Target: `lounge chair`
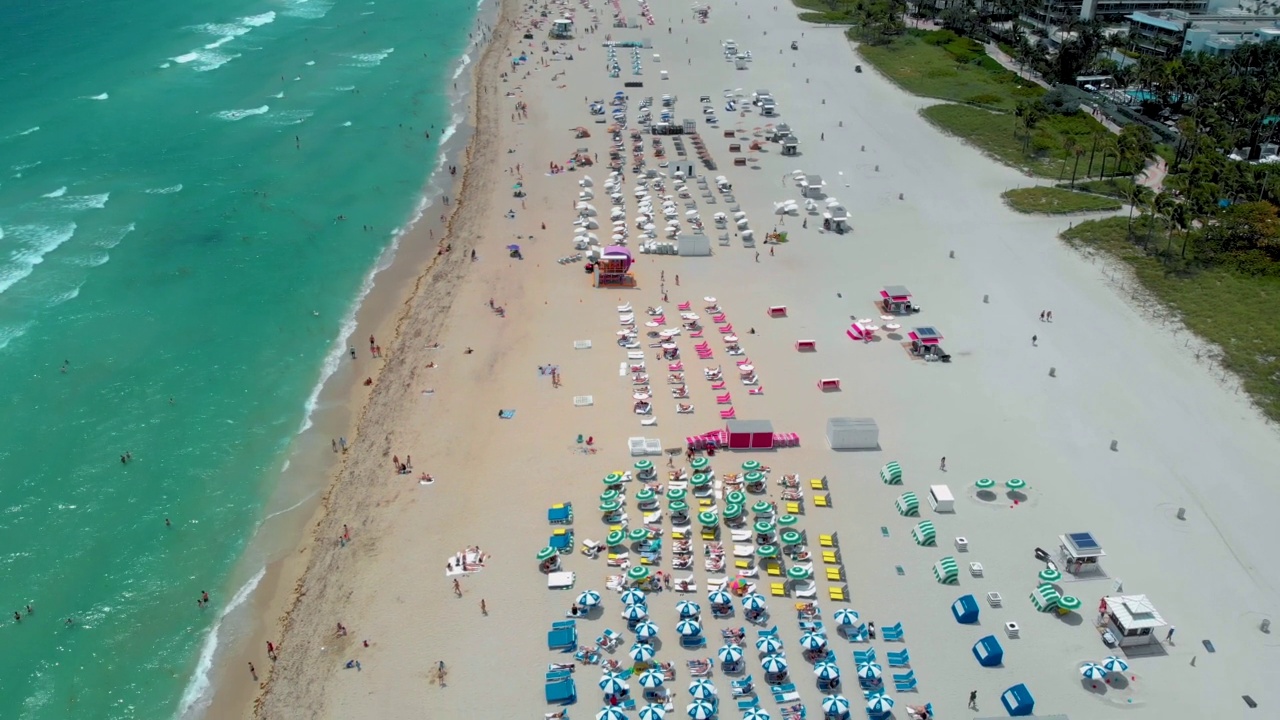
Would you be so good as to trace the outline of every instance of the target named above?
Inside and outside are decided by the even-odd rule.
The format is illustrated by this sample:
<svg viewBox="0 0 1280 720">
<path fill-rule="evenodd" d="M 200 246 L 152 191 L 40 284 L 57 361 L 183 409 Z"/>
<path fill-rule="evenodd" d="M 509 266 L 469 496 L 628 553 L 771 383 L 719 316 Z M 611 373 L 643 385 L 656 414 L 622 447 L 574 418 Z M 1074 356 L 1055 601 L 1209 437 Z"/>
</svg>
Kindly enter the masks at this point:
<svg viewBox="0 0 1280 720">
<path fill-rule="evenodd" d="M 817 507 L 831 507 L 830 495 L 826 493 L 821 494 L 816 494 L 813 498 L 813 504 Z"/>
<path fill-rule="evenodd" d="M 918 683 L 916 679 L 914 678 L 909 680 L 900 682 L 895 680 L 895 689 L 899 692 L 916 691 Z"/>
<path fill-rule="evenodd" d="M 627 304 L 617 306 L 617 311 L 620 313 L 631 313 L 633 309 L 630 303 L 625 303 Z"/>
<path fill-rule="evenodd" d="M 642 418 L 640 424 L 643 426 L 654 426 L 657 424 L 657 420 L 656 416 L 650 415 Z"/>
<path fill-rule="evenodd" d="M 752 696 L 737 700 L 737 709 L 740 711 L 747 711 L 759 707 L 759 698 L 753 695 Z"/>
<path fill-rule="evenodd" d="M 829 586 L 828 590 L 830 599 L 834 601 L 845 602 L 849 602 L 849 595 L 847 585 L 841 585 L 839 586 Z"/>
<path fill-rule="evenodd" d="M 828 534 L 824 534 L 820 535 L 820 546 L 833 548 L 838 547 L 838 537 L 836 533 Z"/>
<path fill-rule="evenodd" d="M 859 651 L 855 650 L 853 653 L 855 664 L 863 664 L 876 662 L 876 653 L 874 648 L 870 648 L 866 651 Z"/>
<path fill-rule="evenodd" d="M 576 686 L 572 678 L 566 678 L 553 682 L 547 683 L 545 690 L 546 703 L 571 704 L 576 701 Z"/>
<path fill-rule="evenodd" d="M 800 696 L 798 692 L 793 689 L 789 691 L 779 692 L 774 692 L 773 695 L 774 700 L 778 703 L 791 702 L 799 700 Z"/>
<path fill-rule="evenodd" d="M 784 597 L 788 595 L 786 583 L 779 582 L 775 582 L 770 584 L 771 595 L 777 597 Z"/>
<path fill-rule="evenodd" d="M 763 386 L 758 387 L 750 388 L 748 391 L 748 395 L 763 395 Z"/>
<path fill-rule="evenodd" d="M 720 411 L 719 416 L 720 414 L 721 419 L 735 419 L 735 412 L 734 408 L 730 407 L 729 409 L 724 411 Z"/>
<path fill-rule="evenodd" d="M 902 641 L 904 636 L 904 631 L 901 623 L 899 622 L 894 625 L 882 628 L 881 630 L 883 639 L 887 641 Z"/>
<path fill-rule="evenodd" d="M 805 598 L 812 598 L 817 596 L 816 584 L 812 580 L 796 585 L 793 591 L 796 597 Z"/>
<path fill-rule="evenodd" d="M 897 652 L 891 651 L 885 653 L 890 667 L 908 667 L 910 664 L 910 657 L 908 651 L 906 649 Z M 898 678 L 895 674 L 895 680 Z"/>
<path fill-rule="evenodd" d="M 676 412 L 679 414 L 691 414 L 694 412 L 694 408 L 693 404 L 678 403 L 676 407 Z"/>
</svg>

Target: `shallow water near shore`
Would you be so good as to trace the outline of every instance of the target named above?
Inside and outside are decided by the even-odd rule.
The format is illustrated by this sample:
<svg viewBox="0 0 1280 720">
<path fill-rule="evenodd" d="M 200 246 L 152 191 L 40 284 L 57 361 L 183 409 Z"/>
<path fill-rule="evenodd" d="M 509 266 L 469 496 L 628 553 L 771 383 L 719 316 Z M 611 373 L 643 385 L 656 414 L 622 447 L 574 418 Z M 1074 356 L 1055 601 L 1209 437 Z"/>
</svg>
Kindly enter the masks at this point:
<svg viewBox="0 0 1280 720">
<path fill-rule="evenodd" d="M 7 653 L 0 660 L 0 718 L 152 718 L 173 716 L 204 692 L 200 649 L 212 627 L 252 590 L 259 573 L 231 583 L 228 577 L 260 522 L 297 435 L 310 424 L 319 385 L 340 362 L 369 365 L 367 339 L 356 342 L 359 358 L 352 362 L 334 342 L 349 328 L 371 268 L 417 211 L 442 138 L 457 119 L 451 84 L 476 8 L 473 0 L 437 3 L 258 0 L 187 4 L 70 2 L 55 6 L 0 0 L 0 12 L 15 30 L 0 49 L 7 112 L 0 122 L 0 372 L 7 382 L 0 421 L 0 610 L 25 616 L 0 625 Z M 204 610 L 194 602 L 205 589 L 212 599 Z"/>
</svg>

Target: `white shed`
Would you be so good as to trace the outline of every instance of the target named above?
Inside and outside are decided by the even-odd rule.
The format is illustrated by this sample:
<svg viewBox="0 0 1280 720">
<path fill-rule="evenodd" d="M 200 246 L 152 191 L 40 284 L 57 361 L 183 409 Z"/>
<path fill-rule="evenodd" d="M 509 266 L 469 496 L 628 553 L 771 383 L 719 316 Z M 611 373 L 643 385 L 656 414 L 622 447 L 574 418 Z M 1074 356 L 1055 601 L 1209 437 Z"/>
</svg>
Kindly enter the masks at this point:
<svg viewBox="0 0 1280 720">
<path fill-rule="evenodd" d="M 872 450 L 879 449 L 879 435 L 878 426 L 873 418 L 832 417 L 827 420 L 827 438 L 832 450 Z"/>
<path fill-rule="evenodd" d="M 676 241 L 678 255 L 687 257 L 692 256 L 708 256 L 712 255 L 709 236 L 696 234 L 681 234 Z"/>
</svg>

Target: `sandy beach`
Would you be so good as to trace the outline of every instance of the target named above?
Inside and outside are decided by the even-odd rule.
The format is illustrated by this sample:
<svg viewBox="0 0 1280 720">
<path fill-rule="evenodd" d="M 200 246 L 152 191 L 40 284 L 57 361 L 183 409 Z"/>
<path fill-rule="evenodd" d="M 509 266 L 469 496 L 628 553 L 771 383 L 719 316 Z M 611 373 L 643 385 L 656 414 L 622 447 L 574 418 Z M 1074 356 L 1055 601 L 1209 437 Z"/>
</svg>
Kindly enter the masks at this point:
<svg viewBox="0 0 1280 720">
<path fill-rule="evenodd" d="M 610 28 L 615 7 L 595 1 L 547 7 L 549 16 L 575 12 L 577 37 L 542 49 L 548 27 L 539 7 L 508 4 L 478 71 L 474 132 L 446 247 L 395 313 L 384 366 L 358 412 L 353 444 L 300 553 L 306 567 L 285 607 L 277 661 L 252 657 L 264 680 L 255 715 L 264 718 L 536 717 L 549 711 L 541 687 L 547 664 L 573 658 L 546 648 L 545 632 L 583 590 L 601 591 L 604 608 L 578 624 L 581 646 L 611 627 L 625 638 L 613 657 L 630 665 L 621 603 L 604 579 L 618 570 L 576 551 L 582 539 L 604 540 L 608 530 L 596 509 L 606 473 L 632 468 L 626 439 L 640 435 L 683 450 L 685 437 L 724 428 L 719 412 L 731 406 L 739 419 L 770 419 L 776 432 L 799 434 L 800 447 L 715 455 L 715 473 L 734 473 L 749 459 L 771 467 L 767 499 L 781 502 L 780 475 L 798 474 L 806 495 L 799 526 L 816 547 L 818 534 L 837 533 L 845 581 L 817 580 L 817 597 L 856 717 L 863 711 L 852 651 L 868 649 L 836 635 L 831 613 L 847 606 L 882 628 L 902 622 L 904 642 L 871 642 L 881 654 L 909 647 L 918 690 L 895 694 L 899 709 L 932 702 L 938 717 L 1005 716 L 998 695 L 1021 681 L 1036 698 L 1036 714 L 1110 719 L 1131 712 L 1168 718 L 1243 717 L 1245 694 L 1265 709 L 1280 701 L 1268 679 L 1279 667 L 1260 622 L 1275 616 L 1280 576 L 1269 561 L 1270 509 L 1279 502 L 1280 441 L 1220 372 L 1197 361 L 1195 342 L 1171 323 L 1155 321 L 1113 266 L 1065 247 L 1056 237 L 1070 219 L 1018 216 L 998 196 L 1026 179 L 934 130 L 916 112 L 930 102 L 907 95 L 873 72 L 854 73 L 857 55 L 838 29 L 803 25 L 789 6 L 716 6 L 703 24 L 684 3 L 653 0 L 650 26 L 634 2 L 619 6 L 633 28 Z M 635 289 L 596 289 L 581 262 L 568 263 L 580 179 L 591 175 L 608 232 L 604 166 L 546 175 L 583 147 L 606 159 L 611 139 L 583 100 L 612 99 L 622 90 L 633 129 L 642 98 L 674 95 L 676 119 L 693 118 L 719 168 L 695 172 L 726 177 L 759 242 L 718 245 L 710 217 L 731 207 L 692 193 L 715 253 L 710 258 L 636 254 Z M 678 337 L 694 412 L 679 415 L 640 325 L 658 424 L 644 428 L 634 412 L 627 352 L 616 345 L 620 305 L 664 307 L 671 327 L 686 300 L 703 318 L 714 359 L 698 360 L 693 337 Z M 1117 588 L 1148 595 L 1178 632 L 1157 651 L 1131 655 L 1126 687 L 1082 685 L 1078 664 L 1111 655 L 1092 625 L 1098 600 Z M 1037 585 L 1035 547 L 1055 550 L 1061 533 L 1091 531 L 1107 548 L 1102 578 L 1060 583 L 1085 606 L 1064 616 L 1036 612 L 1027 597 Z M 909 286 L 922 312 L 900 322 L 940 329 L 951 363 L 927 363 L 910 356 L 900 334 L 861 344 L 844 335 L 854 318 L 876 318 L 881 287 Z M 662 592 L 648 606 L 664 641 L 657 658 L 676 664 L 673 717 L 686 717 L 689 659 L 716 655 L 722 628 L 743 626 L 742 609 L 723 622 L 704 615 L 708 648 L 685 651 L 675 640 L 677 592 Z M 550 591 L 533 555 L 548 542 L 547 507 L 572 501 L 576 547 L 561 562 L 577 576 L 573 590 Z M 800 651 L 793 597 L 769 597 L 770 620 L 786 646 L 799 699 L 817 717 L 824 697 Z M 852 233 L 824 233 L 790 177 L 794 170 L 819 174 L 849 211 Z M 823 435 L 832 416 L 875 417 L 880 430 L 880 451 L 832 452 Z M 761 394 L 749 395 L 704 308 L 713 295 L 757 371 Z M 767 122 L 788 122 L 801 141 L 799 157 L 783 157 L 773 142 L 736 167 L 728 144 L 748 145 Z M 932 484 L 948 484 L 956 498 L 955 513 L 901 517 L 893 503 L 904 490 L 924 497 Z M 724 111 L 725 92 L 771 89 L 780 117 Z M 575 718 L 592 717 L 600 707 L 599 668 L 578 665 Z M 641 76 L 631 75 L 629 48 L 619 48 L 620 78 L 606 71 L 605 35 L 619 42 L 647 40 Z M 982 500 L 973 485 L 979 478 L 1026 480 L 1025 501 Z M 746 674 L 754 675 L 764 710 L 779 718 L 754 649 L 756 629 L 748 624 Z M 476 546 L 485 555 L 484 568 L 458 575 L 460 598 L 445 567 L 455 553 Z M 985 634 L 998 637 L 1006 652 L 1002 667 L 980 668 L 969 648 Z M 978 626 L 956 624 L 949 605 L 966 593 L 982 603 Z M 961 561 L 959 586 L 937 584 L 931 567 L 945 555 Z M 733 402 L 721 405 L 700 369 L 723 366 Z M 623 184 L 631 247 L 638 245 L 631 162 Z M 937 526 L 937 547 L 917 547 L 909 532 L 922 519 Z M 707 606 L 708 573 L 698 550 L 692 573 L 700 590 L 686 597 Z M 744 70 L 723 58 L 722 41 L 732 38 L 753 57 Z M 716 670 L 722 717 L 735 718 L 728 676 Z M 817 507 L 807 479 L 826 477 L 832 508 Z M 903 486 L 883 485 L 879 469 L 890 460 L 902 464 Z M 710 96 L 720 124 L 708 127 L 698 97 Z M 799 215 L 778 219 L 774 202 L 800 201 Z M 827 587 L 848 584 L 851 602 L 830 601 Z M 786 244 L 759 243 L 775 226 L 790 233 Z M 840 392 L 819 392 L 819 378 L 840 378 Z M 815 339 L 817 352 L 796 353 L 798 339 Z M 663 169 L 646 135 L 647 167 Z M 392 463 L 412 456 L 412 471 L 400 475 Z M 558 365 L 561 387 L 538 369 Z M 1015 640 L 1002 629 L 1010 620 L 1022 626 Z M 670 551 L 653 567 L 672 572 Z"/>
</svg>

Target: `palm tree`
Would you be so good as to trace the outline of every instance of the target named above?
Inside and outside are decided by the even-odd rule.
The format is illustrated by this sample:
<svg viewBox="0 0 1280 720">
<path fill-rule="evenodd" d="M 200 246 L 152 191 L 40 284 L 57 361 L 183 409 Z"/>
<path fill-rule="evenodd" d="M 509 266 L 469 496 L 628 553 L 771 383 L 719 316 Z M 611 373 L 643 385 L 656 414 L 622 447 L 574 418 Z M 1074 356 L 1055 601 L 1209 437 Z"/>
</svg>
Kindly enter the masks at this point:
<svg viewBox="0 0 1280 720">
<path fill-rule="evenodd" d="M 1161 216 L 1166 216 L 1173 202 L 1172 196 L 1168 193 L 1163 192 L 1157 193 L 1152 192 L 1147 199 L 1147 204 L 1146 208 L 1150 216 L 1148 223 L 1148 230 L 1146 238 L 1144 242 L 1144 247 L 1149 247 L 1150 245 L 1157 218 Z"/>
<path fill-rule="evenodd" d="M 1073 141 L 1073 148 L 1071 151 L 1075 158 L 1070 184 L 1070 187 L 1074 189 L 1075 185 L 1080 158 L 1084 155 L 1086 151 L 1083 145 Z"/>
<path fill-rule="evenodd" d="M 1126 198 L 1130 205 L 1127 230 L 1127 236 L 1132 238 L 1132 226 L 1135 209 L 1140 206 L 1146 207 L 1152 194 L 1151 188 L 1135 183 L 1127 189 Z"/>
</svg>

